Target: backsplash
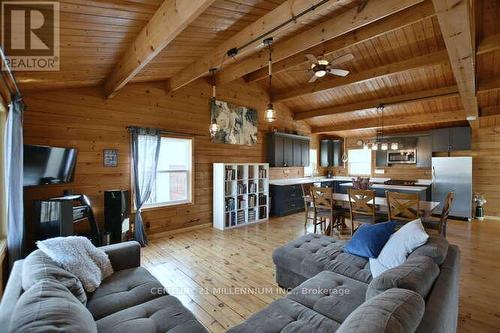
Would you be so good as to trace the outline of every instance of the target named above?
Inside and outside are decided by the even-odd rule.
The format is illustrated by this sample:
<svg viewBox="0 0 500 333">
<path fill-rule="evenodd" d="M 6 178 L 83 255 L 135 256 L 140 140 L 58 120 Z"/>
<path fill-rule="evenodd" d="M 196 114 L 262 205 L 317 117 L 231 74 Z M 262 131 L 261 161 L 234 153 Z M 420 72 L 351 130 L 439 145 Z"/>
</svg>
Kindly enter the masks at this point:
<svg viewBox="0 0 500 333">
<path fill-rule="evenodd" d="M 304 167 L 271 167 L 269 170 L 269 176 L 270 180 L 286 179 L 290 178 L 300 178 L 304 177 Z"/>
</svg>

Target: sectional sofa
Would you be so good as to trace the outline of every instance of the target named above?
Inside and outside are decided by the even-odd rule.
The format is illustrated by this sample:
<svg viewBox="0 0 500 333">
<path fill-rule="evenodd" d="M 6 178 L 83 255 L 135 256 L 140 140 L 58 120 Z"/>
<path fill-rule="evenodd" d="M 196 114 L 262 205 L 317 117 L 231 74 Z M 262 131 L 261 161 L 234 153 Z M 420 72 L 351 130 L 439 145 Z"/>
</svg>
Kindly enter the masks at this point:
<svg viewBox="0 0 500 333">
<path fill-rule="evenodd" d="M 285 297 L 274 302 L 239 325 L 231 329 L 230 333 L 317 332 L 361 333 L 396 332 L 456 332 L 458 312 L 458 307 L 460 255 L 457 247 L 448 243 L 446 239 L 440 236 L 431 236 L 426 243 L 413 251 L 402 265 L 388 270 L 376 278 L 372 278 L 368 259 L 343 252 L 345 241 L 315 234 L 307 234 L 273 251 L 273 260 L 276 266 L 276 279 L 280 286 L 291 290 Z"/>
<path fill-rule="evenodd" d="M 136 242 L 127 242 L 101 248 L 108 254 L 115 273 L 103 281 L 99 288 L 91 294 L 85 293 L 79 280 L 72 274 L 56 265 L 51 259 L 40 250 L 36 250 L 25 259 L 15 262 L 0 307 L 0 332 L 68 332 L 91 333 L 98 332 L 115 333 L 142 332 L 206 333 L 206 329 L 197 321 L 191 312 L 184 307 L 178 299 L 163 292 L 163 286 L 144 268 L 140 267 L 140 245 Z"/>
</svg>

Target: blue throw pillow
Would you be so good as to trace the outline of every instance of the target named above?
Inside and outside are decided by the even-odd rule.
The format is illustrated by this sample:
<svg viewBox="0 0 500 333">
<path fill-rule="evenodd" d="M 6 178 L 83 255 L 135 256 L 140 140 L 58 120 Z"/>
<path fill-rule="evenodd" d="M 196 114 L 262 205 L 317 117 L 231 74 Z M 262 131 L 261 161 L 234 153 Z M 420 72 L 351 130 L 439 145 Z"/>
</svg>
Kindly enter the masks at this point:
<svg viewBox="0 0 500 333">
<path fill-rule="evenodd" d="M 396 223 L 392 221 L 381 223 L 370 225 L 365 224 L 359 227 L 351 239 L 344 248 L 344 252 L 363 257 L 370 258 L 377 258 L 382 249 L 394 231 Z"/>
</svg>

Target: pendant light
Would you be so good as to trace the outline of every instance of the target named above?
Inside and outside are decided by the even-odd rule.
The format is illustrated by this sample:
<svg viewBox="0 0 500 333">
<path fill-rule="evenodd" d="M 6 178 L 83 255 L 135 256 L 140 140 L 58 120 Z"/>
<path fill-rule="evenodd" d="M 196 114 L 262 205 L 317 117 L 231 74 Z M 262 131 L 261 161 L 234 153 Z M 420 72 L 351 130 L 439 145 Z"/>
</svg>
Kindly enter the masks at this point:
<svg viewBox="0 0 500 333">
<path fill-rule="evenodd" d="M 215 79 L 216 69 L 212 67 L 209 71 L 211 75 L 212 93 L 211 104 L 210 102 L 211 108 L 211 122 L 209 126 L 209 132 L 211 137 L 215 137 L 219 129 L 213 110 L 216 106 L 216 77 Z"/>
<path fill-rule="evenodd" d="M 270 99 L 265 111 L 265 120 L 268 122 L 274 122 L 276 119 L 276 113 L 273 106 L 272 101 L 272 96 L 271 98 L 272 92 L 272 52 L 271 45 L 273 41 L 273 37 L 271 37 L 266 39 L 262 42 L 268 47 L 269 52 L 268 69 L 269 85 L 268 89 L 269 99 Z"/>
</svg>

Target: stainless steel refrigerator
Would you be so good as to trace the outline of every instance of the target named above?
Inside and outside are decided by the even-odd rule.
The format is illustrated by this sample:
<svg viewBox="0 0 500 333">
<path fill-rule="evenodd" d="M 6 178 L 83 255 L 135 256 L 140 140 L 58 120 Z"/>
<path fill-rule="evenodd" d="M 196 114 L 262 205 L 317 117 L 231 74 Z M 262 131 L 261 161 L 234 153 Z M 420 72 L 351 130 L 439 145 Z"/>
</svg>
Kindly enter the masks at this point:
<svg viewBox="0 0 500 333">
<path fill-rule="evenodd" d="M 448 192 L 455 192 L 455 197 L 450 214 L 451 216 L 465 218 L 470 220 L 472 216 L 472 157 L 434 157 L 432 160 L 432 174 L 433 178 L 432 191 L 432 201 L 438 201 L 442 203 L 436 208 L 435 212 L 441 212 L 445 198 Z"/>
</svg>

